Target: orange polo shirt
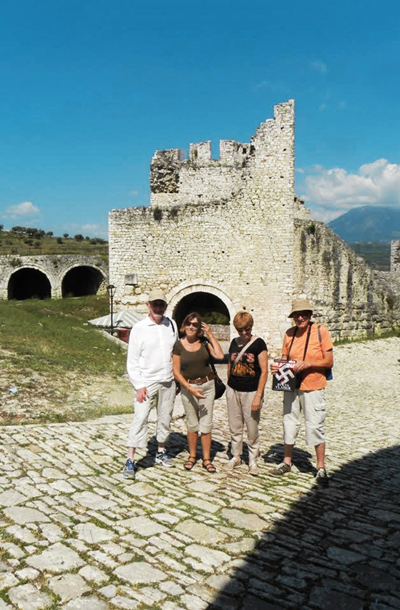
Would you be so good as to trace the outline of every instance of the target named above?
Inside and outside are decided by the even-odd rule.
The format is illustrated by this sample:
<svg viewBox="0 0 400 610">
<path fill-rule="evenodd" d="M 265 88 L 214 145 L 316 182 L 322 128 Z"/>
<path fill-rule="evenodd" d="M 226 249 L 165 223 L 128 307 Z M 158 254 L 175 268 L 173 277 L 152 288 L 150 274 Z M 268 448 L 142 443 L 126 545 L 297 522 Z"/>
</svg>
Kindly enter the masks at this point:
<svg viewBox="0 0 400 610">
<path fill-rule="evenodd" d="M 328 329 L 324 326 L 320 326 L 321 336 L 321 343 L 318 334 L 318 325 L 314 322 L 311 327 L 311 331 L 305 359 L 306 361 L 317 362 L 323 360 L 323 353 L 333 349 L 332 341 Z M 305 347 L 307 339 L 308 327 L 301 337 L 296 334 L 289 355 L 288 352 L 296 326 L 287 330 L 284 338 L 282 352 L 282 357 L 286 359 L 288 356 L 293 360 L 303 360 Z M 299 390 L 309 391 L 323 389 L 326 385 L 326 378 L 323 373 L 311 368 L 303 373 L 303 378 Z"/>
</svg>

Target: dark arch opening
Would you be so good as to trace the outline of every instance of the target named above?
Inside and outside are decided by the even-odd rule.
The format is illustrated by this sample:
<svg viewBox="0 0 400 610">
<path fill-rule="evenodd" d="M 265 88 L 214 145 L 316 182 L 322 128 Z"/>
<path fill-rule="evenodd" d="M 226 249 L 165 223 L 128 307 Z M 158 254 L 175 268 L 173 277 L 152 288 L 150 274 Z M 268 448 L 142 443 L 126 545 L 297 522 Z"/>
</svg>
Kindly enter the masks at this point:
<svg viewBox="0 0 400 610">
<path fill-rule="evenodd" d="M 32 298 L 43 299 L 51 298 L 51 285 L 49 280 L 43 272 L 33 268 L 24 268 L 16 271 L 10 278 L 8 285 L 8 299 L 13 300 L 24 300 Z"/>
<path fill-rule="evenodd" d="M 79 266 L 68 271 L 64 277 L 62 284 L 62 297 L 77 297 L 97 294 L 100 286 L 104 280 L 104 276 L 98 269 L 87 266 Z"/>
<path fill-rule="evenodd" d="M 210 293 L 199 291 L 190 294 L 182 298 L 175 308 L 173 314 L 173 316 L 179 328 L 185 316 L 193 311 L 198 312 L 208 324 L 214 324 L 229 325 L 230 319 L 228 308 L 226 306 L 220 298 Z"/>
</svg>

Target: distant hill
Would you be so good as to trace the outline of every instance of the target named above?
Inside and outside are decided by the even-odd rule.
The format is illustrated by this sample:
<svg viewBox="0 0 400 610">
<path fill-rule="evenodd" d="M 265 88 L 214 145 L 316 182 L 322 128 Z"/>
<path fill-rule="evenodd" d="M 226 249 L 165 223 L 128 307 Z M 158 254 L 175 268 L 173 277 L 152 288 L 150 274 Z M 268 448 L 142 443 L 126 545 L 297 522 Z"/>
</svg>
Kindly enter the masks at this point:
<svg viewBox="0 0 400 610">
<path fill-rule="evenodd" d="M 62 237 L 54 236 L 52 232 L 46 232 L 40 229 L 17 226 L 13 227 L 9 230 L 4 230 L 2 225 L 0 225 L 0 255 L 17 255 L 21 256 L 28 255 L 72 254 L 89 255 L 97 254 L 103 257 L 108 257 L 108 242 L 101 238 L 95 238 L 85 237 L 80 234 L 71 237 L 65 232 Z"/>
<path fill-rule="evenodd" d="M 346 242 L 350 244 L 358 242 L 389 242 L 395 239 L 400 239 L 400 209 L 389 207 L 367 206 L 362 206 L 351 210 L 328 223 L 329 227 Z"/>
</svg>

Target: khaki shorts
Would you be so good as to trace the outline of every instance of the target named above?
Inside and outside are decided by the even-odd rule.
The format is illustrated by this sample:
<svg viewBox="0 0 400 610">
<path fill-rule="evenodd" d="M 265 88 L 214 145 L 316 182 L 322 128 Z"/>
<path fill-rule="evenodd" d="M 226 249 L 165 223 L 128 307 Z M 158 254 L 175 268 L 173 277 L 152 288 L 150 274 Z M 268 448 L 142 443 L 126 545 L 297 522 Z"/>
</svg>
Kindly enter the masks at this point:
<svg viewBox="0 0 400 610">
<path fill-rule="evenodd" d="M 306 441 L 308 445 L 315 446 L 325 442 L 324 425 L 326 414 L 326 404 L 325 389 L 308 391 L 295 390 L 292 392 L 284 392 L 283 416 L 284 440 L 284 444 L 294 445 L 301 425 L 301 411 L 304 410 L 306 431 Z"/>
<path fill-rule="evenodd" d="M 192 388 L 200 388 L 205 397 L 204 399 L 200 399 L 196 398 L 185 389 L 182 386 L 181 396 L 186 416 L 186 422 L 188 431 L 192 432 L 196 432 L 204 434 L 210 433 L 212 428 L 213 408 L 215 393 L 215 384 L 214 380 L 210 380 L 201 385 L 191 384 Z"/>
</svg>

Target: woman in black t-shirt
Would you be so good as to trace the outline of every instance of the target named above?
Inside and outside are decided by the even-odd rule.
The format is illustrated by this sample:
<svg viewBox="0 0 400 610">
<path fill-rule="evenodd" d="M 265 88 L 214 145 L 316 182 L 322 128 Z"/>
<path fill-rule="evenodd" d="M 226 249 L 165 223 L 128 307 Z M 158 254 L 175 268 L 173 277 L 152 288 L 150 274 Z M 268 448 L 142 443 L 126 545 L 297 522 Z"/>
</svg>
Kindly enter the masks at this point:
<svg viewBox="0 0 400 610">
<path fill-rule="evenodd" d="M 267 347 L 263 339 L 252 336 L 252 330 L 254 323 L 253 317 L 248 312 L 238 312 L 234 318 L 233 323 L 240 336 L 232 341 L 229 349 L 228 384 L 226 393 L 228 410 L 228 417 L 231 436 L 231 451 L 233 456 L 226 467 L 231 470 L 240 465 L 243 444 L 244 424 L 247 429 L 247 443 L 249 454 L 249 472 L 253 475 L 258 475 L 257 459 L 259 452 L 259 422 L 264 390 L 268 375 L 268 356 Z"/>
<path fill-rule="evenodd" d="M 191 470 L 196 462 L 196 450 L 198 437 L 200 433 L 203 453 L 203 467 L 210 473 L 214 473 L 216 469 L 210 458 L 212 420 L 215 391 L 215 376 L 210 365 L 210 356 L 221 361 L 224 356 L 220 345 L 211 330 L 198 313 L 194 312 L 185 317 L 180 330 L 184 336 L 175 343 L 173 350 L 173 370 L 175 378 L 181 386 L 181 396 L 186 416 L 189 456 L 184 465 L 185 470 Z M 208 343 L 204 339 L 204 333 L 207 333 Z"/>
</svg>

